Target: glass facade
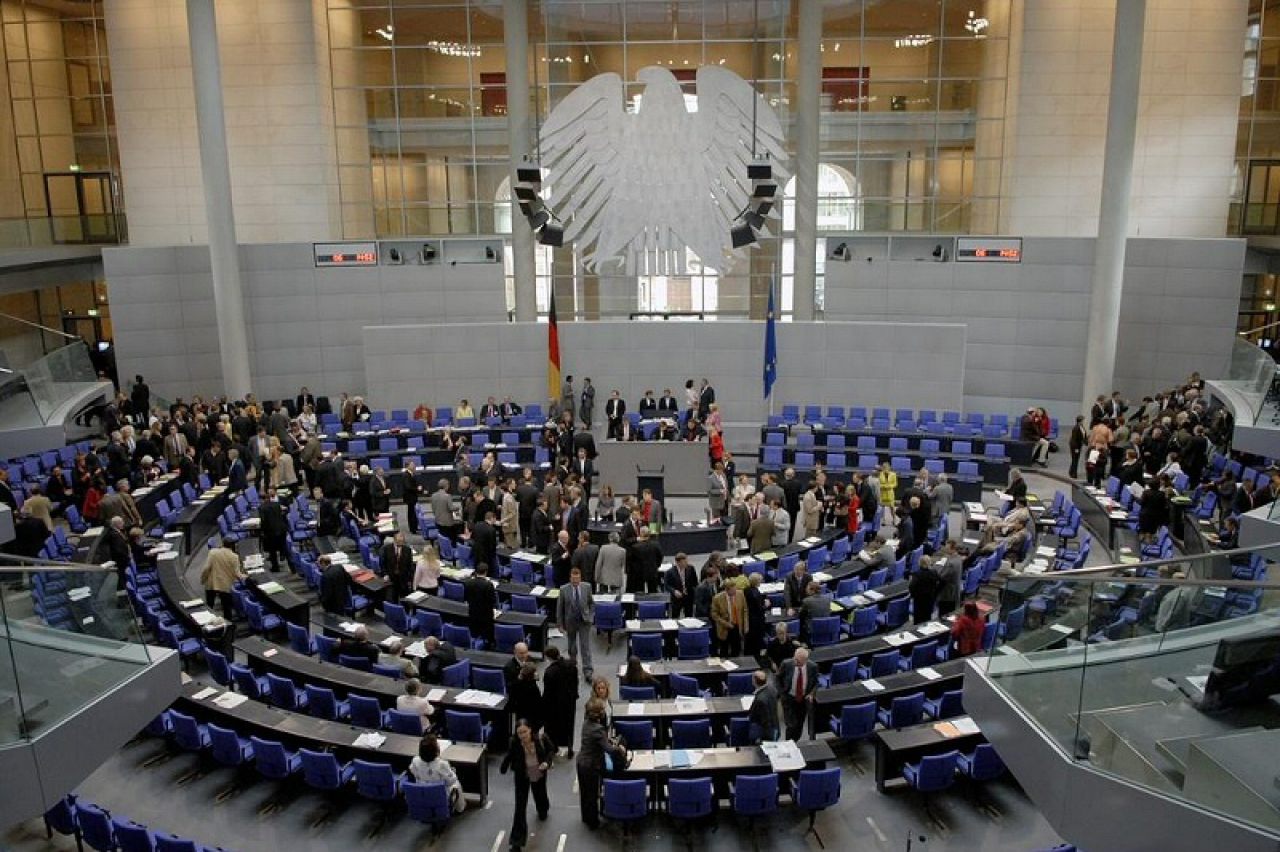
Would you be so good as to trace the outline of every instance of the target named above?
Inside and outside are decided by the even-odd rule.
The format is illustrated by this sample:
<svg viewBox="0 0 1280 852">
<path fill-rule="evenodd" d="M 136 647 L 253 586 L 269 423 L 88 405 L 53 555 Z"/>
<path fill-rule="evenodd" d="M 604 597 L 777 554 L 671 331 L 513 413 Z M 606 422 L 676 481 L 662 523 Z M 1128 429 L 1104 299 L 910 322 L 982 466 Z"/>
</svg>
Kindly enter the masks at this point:
<svg viewBox="0 0 1280 852">
<path fill-rule="evenodd" d="M 9 245 L 119 241 L 123 235 L 112 92 L 101 0 L 55 3 L 32 0 L 3 0 L 0 4 L 0 24 L 3 28 L 4 80 L 11 107 L 8 120 L 0 122 L 0 136 L 11 136 L 13 155 L 0 156 L 0 220 L 41 220 L 47 232 L 21 227 L 22 237 L 6 240 Z"/>
<path fill-rule="evenodd" d="M 821 51 L 820 231 L 978 232 L 994 229 L 998 211 L 1008 53 L 1008 0 L 859 0 L 825 10 Z M 345 237 L 508 233 L 512 228 L 506 134 L 505 45 L 501 3 L 410 0 L 329 0 L 328 17 Z M 777 112 L 792 144 L 798 56 L 797 3 L 780 0 L 598 0 L 530 2 L 529 74 L 533 114 L 540 120 L 580 83 L 605 71 L 622 75 L 631 110 L 644 86 L 635 82 L 640 68 L 661 64 L 683 79 L 702 65 L 720 65 L 751 81 Z M 538 309 L 554 285 L 560 313 L 588 318 L 671 312 L 709 312 L 730 316 L 762 316 L 770 280 L 780 282 L 784 315 L 790 310 L 794 250 L 792 214 L 735 267 L 718 276 L 693 266 L 687 276 L 603 277 L 583 271 L 572 247 L 539 252 Z"/>
<path fill-rule="evenodd" d="M 1280 234 L 1280 3 L 1273 0 L 1250 0 L 1245 35 L 1235 172 L 1232 189 L 1231 234 Z"/>
</svg>

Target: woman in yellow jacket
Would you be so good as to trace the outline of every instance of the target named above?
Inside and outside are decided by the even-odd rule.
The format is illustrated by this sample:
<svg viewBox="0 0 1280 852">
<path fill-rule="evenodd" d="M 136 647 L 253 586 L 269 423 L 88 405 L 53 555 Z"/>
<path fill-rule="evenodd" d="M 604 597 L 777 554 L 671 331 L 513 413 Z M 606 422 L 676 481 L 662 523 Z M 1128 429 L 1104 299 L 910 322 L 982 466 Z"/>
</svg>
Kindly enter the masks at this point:
<svg viewBox="0 0 1280 852">
<path fill-rule="evenodd" d="M 884 513 L 884 524 L 892 525 L 896 508 L 896 490 L 898 483 L 898 477 L 887 461 L 881 465 L 878 475 L 880 486 L 880 504 Z"/>
</svg>

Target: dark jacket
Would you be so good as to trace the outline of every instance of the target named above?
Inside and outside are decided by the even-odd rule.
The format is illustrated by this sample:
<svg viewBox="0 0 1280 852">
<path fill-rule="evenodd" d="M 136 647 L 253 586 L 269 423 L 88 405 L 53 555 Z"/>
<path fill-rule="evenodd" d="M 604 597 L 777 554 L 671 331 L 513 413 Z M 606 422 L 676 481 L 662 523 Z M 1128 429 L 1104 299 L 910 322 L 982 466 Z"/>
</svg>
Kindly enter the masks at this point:
<svg viewBox="0 0 1280 852">
<path fill-rule="evenodd" d="M 331 564 L 325 568 L 321 576 L 319 598 L 323 609 L 327 612 L 341 614 L 345 611 L 347 600 L 347 585 L 349 581 L 347 573 L 344 567 L 338 564 Z"/>
<path fill-rule="evenodd" d="M 468 607 L 469 625 L 473 636 L 492 643 L 494 631 L 494 609 L 498 606 L 496 590 L 486 578 L 474 576 L 464 581 L 464 597 Z"/>
<path fill-rule="evenodd" d="M 616 763 L 625 759 L 626 750 L 610 742 L 606 729 L 600 723 L 590 719 L 585 719 L 583 725 L 580 747 L 576 759 L 576 764 L 580 770 L 594 771 L 601 774 L 605 768 L 605 753 L 610 754 Z"/>
<path fill-rule="evenodd" d="M 771 684 L 767 684 L 757 690 L 749 710 L 749 723 L 759 727 L 763 736 L 771 738 L 776 735 L 779 730 L 778 705 L 778 696 L 776 690 Z"/>
<path fill-rule="evenodd" d="M 262 536 L 266 539 L 276 539 L 286 537 L 288 528 L 283 507 L 276 501 L 264 501 L 259 507 L 260 529 Z"/>
<path fill-rule="evenodd" d="M 540 731 L 544 723 L 545 716 L 543 695 L 536 680 L 517 678 L 508 688 L 508 699 L 507 708 L 513 720 L 526 719 L 534 731 Z"/>
<path fill-rule="evenodd" d="M 563 658 L 548 665 L 543 675 L 543 692 L 544 730 L 556 744 L 562 747 L 571 747 L 580 680 L 579 669 L 573 661 Z"/>
<path fill-rule="evenodd" d="M 527 778 L 527 769 L 524 748 L 517 735 L 512 735 L 508 750 L 501 763 L 499 769 L 500 773 L 504 774 L 510 769 L 517 778 Z M 556 745 L 543 733 L 539 732 L 535 729 L 533 740 L 535 751 L 539 763 L 545 763 L 549 769 L 556 755 Z"/>
<path fill-rule="evenodd" d="M 441 683 L 444 668 L 457 662 L 457 656 L 456 651 L 450 643 L 441 641 L 437 648 L 425 657 L 419 667 L 421 679 L 427 683 L 436 684 Z"/>
</svg>

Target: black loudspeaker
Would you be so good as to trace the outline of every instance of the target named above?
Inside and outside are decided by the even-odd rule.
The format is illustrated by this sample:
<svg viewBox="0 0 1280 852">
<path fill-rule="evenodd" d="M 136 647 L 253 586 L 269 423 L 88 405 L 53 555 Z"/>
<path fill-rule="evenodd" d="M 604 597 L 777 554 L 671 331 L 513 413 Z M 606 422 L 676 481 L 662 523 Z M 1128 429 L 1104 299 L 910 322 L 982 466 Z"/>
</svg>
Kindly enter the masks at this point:
<svg viewBox="0 0 1280 852">
<path fill-rule="evenodd" d="M 548 223 L 538 231 L 538 242 L 544 245 L 555 247 L 561 247 L 563 244 L 564 234 L 563 227 Z"/>
<path fill-rule="evenodd" d="M 541 183 L 541 172 L 539 167 L 535 165 L 526 165 L 517 167 L 516 174 L 518 181 L 537 185 Z"/>
<path fill-rule="evenodd" d="M 754 210 L 749 210 L 743 214 L 744 221 L 753 229 L 759 229 L 763 227 L 765 223 L 765 217 Z"/>
<path fill-rule="evenodd" d="M 514 189 L 517 199 L 523 202 L 533 202 L 538 197 L 535 191 L 530 187 L 517 184 Z"/>
<path fill-rule="evenodd" d="M 747 177 L 751 180 L 771 180 L 772 176 L 772 170 L 771 165 L 767 162 L 753 162 L 748 165 Z"/>
<path fill-rule="evenodd" d="M 770 181 L 757 184 L 754 188 L 752 194 L 754 198 L 770 198 L 774 197 L 777 191 L 777 184 Z"/>
<path fill-rule="evenodd" d="M 734 226 L 731 230 L 731 238 L 733 248 L 740 248 L 755 243 L 756 237 L 754 232 L 749 224 L 744 223 Z"/>
</svg>

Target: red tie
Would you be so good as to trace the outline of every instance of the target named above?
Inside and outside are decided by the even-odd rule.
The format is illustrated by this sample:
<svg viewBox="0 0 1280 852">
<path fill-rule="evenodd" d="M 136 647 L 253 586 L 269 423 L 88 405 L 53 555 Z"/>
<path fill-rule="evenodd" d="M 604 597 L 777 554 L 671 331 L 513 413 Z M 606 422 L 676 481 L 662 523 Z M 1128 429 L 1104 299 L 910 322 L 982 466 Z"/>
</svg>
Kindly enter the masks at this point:
<svg viewBox="0 0 1280 852">
<path fill-rule="evenodd" d="M 804 696 L 804 669 L 797 666 L 797 674 L 795 682 L 795 696 L 796 700 L 803 700 Z"/>
</svg>

